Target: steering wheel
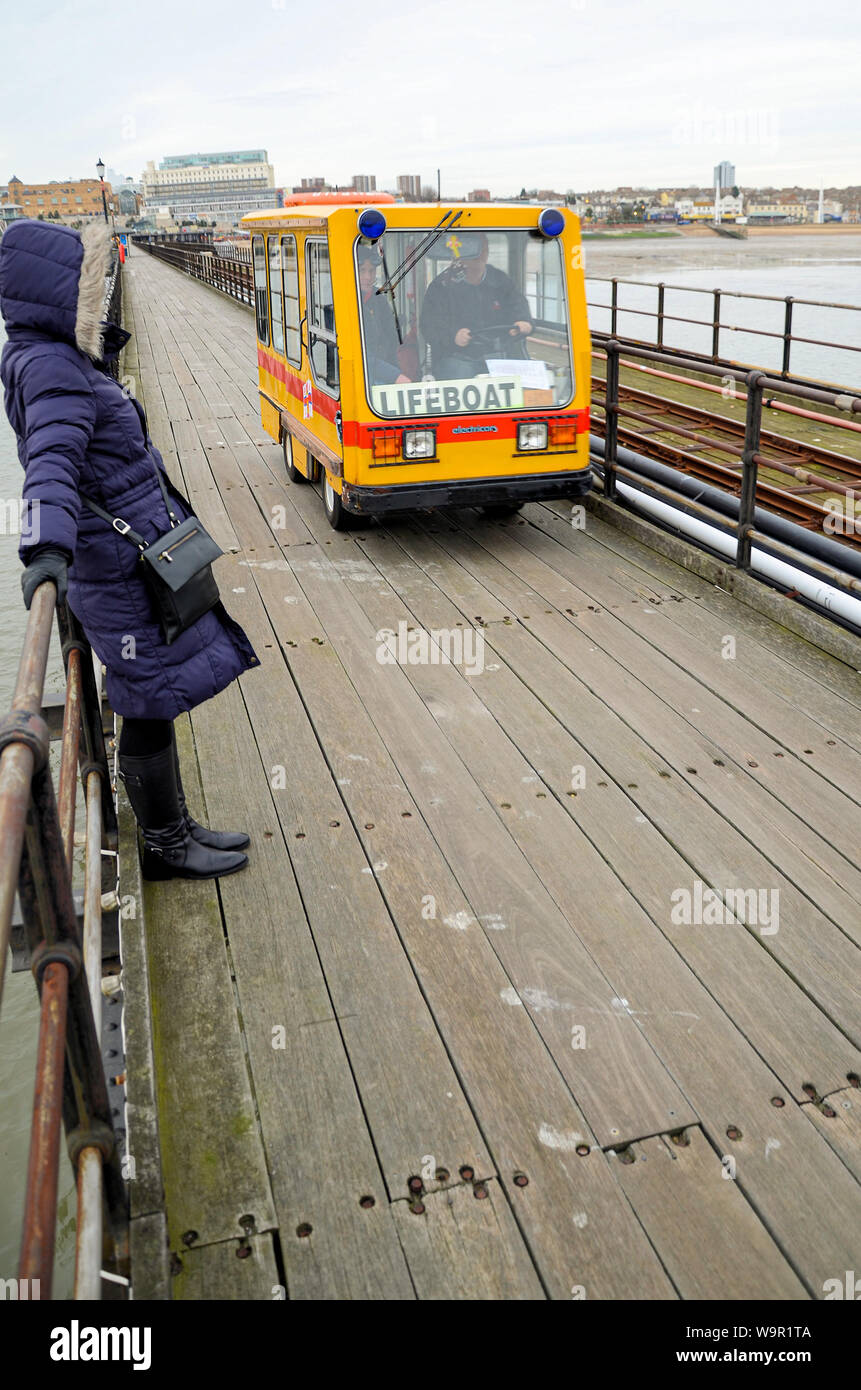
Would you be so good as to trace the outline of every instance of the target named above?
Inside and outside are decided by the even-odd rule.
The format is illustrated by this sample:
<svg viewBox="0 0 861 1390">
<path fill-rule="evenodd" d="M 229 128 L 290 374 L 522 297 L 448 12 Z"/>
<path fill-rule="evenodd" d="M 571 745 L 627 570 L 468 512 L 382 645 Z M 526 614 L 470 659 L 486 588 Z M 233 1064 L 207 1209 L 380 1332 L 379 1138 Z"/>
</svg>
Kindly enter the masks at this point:
<svg viewBox="0 0 861 1390">
<path fill-rule="evenodd" d="M 512 330 L 518 326 L 513 323 L 508 324 L 494 325 L 482 328 L 471 330 L 471 341 L 478 339 L 488 339 L 495 340 L 504 336 L 510 335 Z M 518 331 L 516 338 L 521 338 L 525 336 Z"/>
</svg>

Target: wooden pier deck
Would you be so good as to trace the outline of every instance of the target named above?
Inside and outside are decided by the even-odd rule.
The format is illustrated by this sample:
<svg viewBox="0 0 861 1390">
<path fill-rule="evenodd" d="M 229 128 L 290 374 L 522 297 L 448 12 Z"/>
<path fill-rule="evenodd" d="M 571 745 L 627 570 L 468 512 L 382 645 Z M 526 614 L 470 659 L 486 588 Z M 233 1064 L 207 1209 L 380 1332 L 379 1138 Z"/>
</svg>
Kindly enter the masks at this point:
<svg viewBox="0 0 861 1390">
<path fill-rule="evenodd" d="M 147 885 L 143 913 L 126 912 L 123 928 L 135 1297 L 270 1299 L 808 1299 L 859 1265 L 861 1145 L 859 1014 L 861 728 L 856 670 L 590 513 L 585 531 L 572 529 L 568 505 L 529 505 L 519 521 L 493 525 L 474 512 L 437 514 L 340 535 L 329 529 L 316 488 L 288 483 L 280 452 L 259 426 L 252 313 L 139 252 L 125 269 L 125 324 L 134 334 L 124 362 L 166 463 L 226 552 L 217 569 L 224 601 L 249 633 L 263 665 L 180 723 L 191 808 L 215 824 L 252 833 L 251 868 L 216 884 Z M 380 633 L 399 627 L 477 631 L 485 642 L 481 672 L 453 664 L 380 664 Z M 673 920 L 707 888 L 755 890 L 766 913 L 753 923 Z M 135 854 L 125 853 L 123 892 L 140 900 Z"/>
</svg>

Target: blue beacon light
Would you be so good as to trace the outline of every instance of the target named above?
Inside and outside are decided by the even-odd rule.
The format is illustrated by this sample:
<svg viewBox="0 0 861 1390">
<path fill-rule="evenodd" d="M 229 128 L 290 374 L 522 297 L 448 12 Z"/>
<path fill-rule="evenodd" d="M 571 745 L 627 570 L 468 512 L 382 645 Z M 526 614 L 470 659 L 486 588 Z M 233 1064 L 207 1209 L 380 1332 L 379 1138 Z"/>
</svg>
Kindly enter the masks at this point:
<svg viewBox="0 0 861 1390">
<path fill-rule="evenodd" d="M 386 219 L 382 212 L 375 208 L 365 208 L 358 217 L 358 228 L 360 235 L 369 240 L 376 241 L 382 236 L 386 229 Z"/>
<path fill-rule="evenodd" d="M 542 234 L 547 237 L 555 237 L 560 235 L 564 228 L 564 216 L 558 208 L 546 208 L 539 214 L 538 227 Z"/>
</svg>

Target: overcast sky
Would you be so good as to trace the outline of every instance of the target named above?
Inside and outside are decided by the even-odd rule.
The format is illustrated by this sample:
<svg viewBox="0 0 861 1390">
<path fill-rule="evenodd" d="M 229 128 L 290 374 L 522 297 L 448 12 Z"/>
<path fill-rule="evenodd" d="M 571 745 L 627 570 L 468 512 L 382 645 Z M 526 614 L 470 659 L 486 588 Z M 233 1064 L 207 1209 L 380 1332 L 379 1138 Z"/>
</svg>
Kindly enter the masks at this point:
<svg viewBox="0 0 861 1390">
<path fill-rule="evenodd" d="M 344 184 L 356 173 L 375 173 L 382 188 L 409 171 L 434 184 L 440 166 L 444 197 L 487 186 L 498 196 L 527 187 L 583 190 L 597 187 L 708 184 L 715 162 L 728 157 L 745 185 L 861 183 L 861 5 L 855 0 L 676 0 L 403 0 L 143 0 L 119 0 L 0 0 L 4 94 L 0 116 L 0 182 L 15 174 L 28 181 L 90 176 L 97 159 L 138 178 L 147 160 L 184 152 L 266 147 L 280 186 L 314 174 Z"/>
</svg>

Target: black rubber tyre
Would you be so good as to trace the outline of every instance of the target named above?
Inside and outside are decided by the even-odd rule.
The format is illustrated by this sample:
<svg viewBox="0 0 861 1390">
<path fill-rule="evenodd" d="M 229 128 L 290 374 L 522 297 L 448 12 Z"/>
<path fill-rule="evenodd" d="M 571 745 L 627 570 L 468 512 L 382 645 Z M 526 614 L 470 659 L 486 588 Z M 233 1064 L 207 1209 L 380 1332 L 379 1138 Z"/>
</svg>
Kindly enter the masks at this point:
<svg viewBox="0 0 861 1390">
<path fill-rule="evenodd" d="M 340 496 L 333 488 L 327 472 L 322 470 L 322 485 L 321 489 L 325 513 L 331 527 L 337 531 L 344 531 L 349 529 L 353 521 L 353 517 L 342 505 Z"/>
<path fill-rule="evenodd" d="M 291 482 L 299 484 L 308 482 L 306 475 L 297 468 L 293 459 L 293 449 L 292 436 L 286 432 L 282 436 L 282 449 L 287 473 Z"/>
</svg>

